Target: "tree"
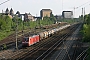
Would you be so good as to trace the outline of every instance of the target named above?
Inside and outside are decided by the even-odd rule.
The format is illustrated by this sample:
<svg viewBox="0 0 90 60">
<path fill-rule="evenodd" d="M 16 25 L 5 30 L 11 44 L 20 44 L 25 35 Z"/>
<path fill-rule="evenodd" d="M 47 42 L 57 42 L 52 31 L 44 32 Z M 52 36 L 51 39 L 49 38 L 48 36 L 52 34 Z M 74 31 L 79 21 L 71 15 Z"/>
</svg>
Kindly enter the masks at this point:
<svg viewBox="0 0 90 60">
<path fill-rule="evenodd" d="M 11 25 L 12 19 L 8 16 L 4 15 L 0 15 L 0 29 L 3 30 L 10 31 L 11 29 Z"/>
<path fill-rule="evenodd" d="M 7 31 L 10 31 L 11 29 L 12 20 L 9 16 L 5 16 L 6 28 Z"/>
<path fill-rule="evenodd" d="M 90 29 L 90 25 L 84 24 L 83 29 L 83 31 L 84 41 L 88 41 L 86 42 L 90 41 L 89 38 L 90 40 L 90 31 L 89 33 Z"/>
<path fill-rule="evenodd" d="M 52 19 L 53 23 L 57 22 L 56 19 L 52 13 L 50 19 L 51 21 Z"/>
<path fill-rule="evenodd" d="M 90 14 L 84 16 L 85 20 L 85 23 L 83 27 L 83 31 L 84 41 L 90 42 L 89 38 L 90 40 Z"/>
</svg>

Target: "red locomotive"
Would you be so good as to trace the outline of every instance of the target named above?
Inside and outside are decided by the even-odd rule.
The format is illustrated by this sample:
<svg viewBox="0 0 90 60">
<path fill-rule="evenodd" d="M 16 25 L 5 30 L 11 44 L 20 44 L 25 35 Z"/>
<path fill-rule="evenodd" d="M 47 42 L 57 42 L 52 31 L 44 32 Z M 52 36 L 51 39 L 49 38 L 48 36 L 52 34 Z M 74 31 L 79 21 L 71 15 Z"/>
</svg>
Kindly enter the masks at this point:
<svg viewBox="0 0 90 60">
<path fill-rule="evenodd" d="M 35 35 L 28 37 L 24 37 L 22 41 L 22 46 L 29 46 L 34 44 L 38 42 L 39 42 L 40 38 L 39 35 Z"/>
</svg>

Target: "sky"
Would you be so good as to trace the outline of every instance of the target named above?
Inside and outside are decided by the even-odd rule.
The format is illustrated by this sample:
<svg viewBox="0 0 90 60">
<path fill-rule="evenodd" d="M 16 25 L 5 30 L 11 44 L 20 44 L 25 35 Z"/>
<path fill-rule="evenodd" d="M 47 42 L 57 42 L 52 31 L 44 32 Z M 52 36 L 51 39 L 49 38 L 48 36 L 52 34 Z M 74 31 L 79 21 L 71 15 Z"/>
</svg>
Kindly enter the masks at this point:
<svg viewBox="0 0 90 60">
<path fill-rule="evenodd" d="M 85 7 L 85 12 L 86 14 L 90 13 L 90 0 L 11 0 L 1 5 L 0 6 L 0 12 L 2 12 L 2 10 L 5 11 L 7 7 L 8 9 L 9 7 L 9 11 L 12 7 L 14 11 L 15 14 L 17 12 L 15 11 L 20 11 L 20 13 L 26 13 L 24 12 L 29 13 L 30 13 L 35 16 L 38 15 L 36 16 L 40 16 L 40 10 L 43 9 L 51 9 L 53 14 L 56 15 L 61 15 L 63 10 L 68 11 L 66 10 L 74 11 L 74 7 L 78 7 L 79 8 L 75 9 L 75 17 L 77 17 L 82 14 L 82 8 Z M 1 3 L 5 1 L 7 0 L 0 0 L 0 4 Z"/>
</svg>

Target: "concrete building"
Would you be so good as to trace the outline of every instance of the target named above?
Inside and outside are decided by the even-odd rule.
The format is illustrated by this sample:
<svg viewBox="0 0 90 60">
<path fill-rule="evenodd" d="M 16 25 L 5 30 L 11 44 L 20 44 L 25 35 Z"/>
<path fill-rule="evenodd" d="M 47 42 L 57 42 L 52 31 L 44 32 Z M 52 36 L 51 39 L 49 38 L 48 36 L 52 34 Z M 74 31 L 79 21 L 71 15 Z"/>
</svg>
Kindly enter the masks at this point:
<svg viewBox="0 0 90 60">
<path fill-rule="evenodd" d="M 34 21 L 35 20 L 34 17 L 35 16 L 33 16 L 29 13 L 25 13 L 24 17 L 24 21 Z"/>
<path fill-rule="evenodd" d="M 73 18 L 73 11 L 63 11 L 62 14 L 63 18 L 67 18 L 68 19 Z"/>
<path fill-rule="evenodd" d="M 40 12 L 40 16 L 42 20 L 43 20 L 43 19 L 45 16 L 50 17 L 52 13 L 52 10 L 48 9 L 42 9 Z"/>
</svg>

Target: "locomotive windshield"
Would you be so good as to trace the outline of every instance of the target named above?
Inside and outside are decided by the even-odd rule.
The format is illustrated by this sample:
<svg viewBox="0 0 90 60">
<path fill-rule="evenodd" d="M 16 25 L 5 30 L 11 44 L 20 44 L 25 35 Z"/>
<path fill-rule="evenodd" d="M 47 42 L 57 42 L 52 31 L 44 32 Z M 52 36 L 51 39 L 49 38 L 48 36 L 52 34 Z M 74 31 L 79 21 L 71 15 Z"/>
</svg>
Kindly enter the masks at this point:
<svg viewBox="0 0 90 60">
<path fill-rule="evenodd" d="M 30 41 L 29 40 L 29 38 L 25 37 L 24 40 L 26 42 Z"/>
</svg>

